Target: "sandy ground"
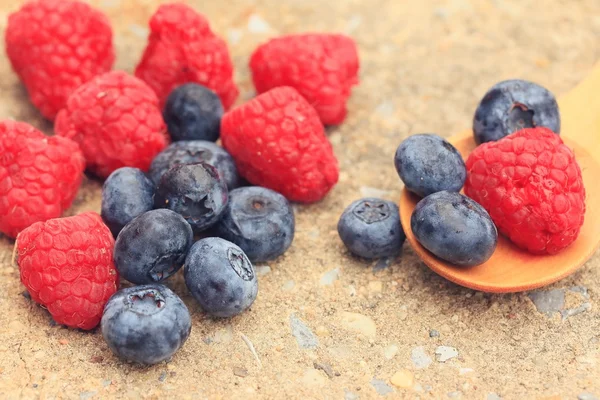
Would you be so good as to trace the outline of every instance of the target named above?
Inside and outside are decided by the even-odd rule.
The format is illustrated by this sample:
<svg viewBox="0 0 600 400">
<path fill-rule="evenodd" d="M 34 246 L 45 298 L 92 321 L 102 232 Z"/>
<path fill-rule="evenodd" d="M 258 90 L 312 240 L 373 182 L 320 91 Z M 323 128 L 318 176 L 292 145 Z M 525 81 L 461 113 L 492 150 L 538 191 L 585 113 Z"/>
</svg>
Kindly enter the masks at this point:
<svg viewBox="0 0 600 400">
<path fill-rule="evenodd" d="M 470 125 L 476 103 L 489 86 L 504 78 L 532 79 L 561 94 L 586 75 L 600 55 L 600 3 L 596 0 L 549 1 L 469 0 L 384 1 L 380 0 L 271 0 L 199 1 L 189 2 L 209 17 L 214 29 L 228 41 L 237 67 L 236 78 L 243 90 L 239 102 L 253 95 L 247 67 L 248 56 L 258 43 L 273 35 L 306 31 L 338 31 L 354 36 L 360 46 L 362 84 L 353 91 L 347 122 L 329 133 L 342 169 L 339 184 L 322 203 L 297 208 L 296 240 L 287 254 L 274 262 L 259 266 L 260 294 L 250 312 L 228 321 L 209 320 L 187 294 L 180 275 L 169 282 L 193 311 L 192 336 L 172 361 L 146 369 L 120 362 L 108 349 L 99 332 L 83 333 L 54 325 L 48 313 L 24 297 L 16 268 L 10 262 L 13 242 L 0 237 L 0 398 L 81 399 L 103 398 L 276 399 L 374 399 L 378 398 L 435 399 L 594 399 L 600 396 L 600 258 L 598 254 L 573 276 L 535 293 L 490 295 L 461 288 L 432 273 L 406 245 L 402 257 L 377 264 L 353 258 L 345 250 L 336 233 L 336 221 L 346 204 L 368 194 L 396 200 L 402 187 L 391 162 L 399 141 L 413 133 L 434 132 L 447 136 Z M 116 68 L 132 71 L 145 45 L 148 18 L 160 2 L 151 0 L 94 0 L 112 18 L 118 55 Z M 0 115 L 29 122 L 51 133 L 52 129 L 33 109 L 5 57 L 0 58 Z M 70 213 L 100 209 L 100 183 L 87 179 Z M 0 21 L 4 30 L 7 14 L 21 2 L 1 0 Z M 258 359 L 253 356 L 246 341 L 254 345 Z"/>
</svg>

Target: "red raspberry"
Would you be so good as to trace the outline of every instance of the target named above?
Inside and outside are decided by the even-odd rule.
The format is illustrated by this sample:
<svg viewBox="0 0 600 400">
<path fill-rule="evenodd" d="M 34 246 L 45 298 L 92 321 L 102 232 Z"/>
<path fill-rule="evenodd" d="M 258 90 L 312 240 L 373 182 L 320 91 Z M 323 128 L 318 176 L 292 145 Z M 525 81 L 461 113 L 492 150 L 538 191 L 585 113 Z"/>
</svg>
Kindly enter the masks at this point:
<svg viewBox="0 0 600 400">
<path fill-rule="evenodd" d="M 315 110 L 295 89 L 288 87 L 280 87 L 271 90 L 228 112 L 223 116 L 221 126 L 221 138 L 224 146 L 234 158 L 241 175 L 254 184 L 266 187 L 279 192 L 292 201 L 308 203 L 322 199 L 338 180 L 338 162 Z"/>
<path fill-rule="evenodd" d="M 54 320 L 69 327 L 90 330 L 97 326 L 101 319 L 106 302 L 117 290 L 119 277 L 113 262 L 113 254 L 114 240 L 109 230 L 103 223 L 100 216 L 92 211 L 71 217 L 54 219 L 44 222 L 38 222 L 21 232 L 17 239 L 17 252 L 21 281 L 27 289 L 33 300 L 48 309 Z"/>
<path fill-rule="evenodd" d="M 316 109 L 324 125 L 332 125 L 341 123 L 345 118 L 347 112 L 346 107 L 346 102 L 350 95 L 352 86 L 358 83 L 359 60 L 356 45 L 352 39 L 344 35 L 328 34 L 302 34 L 285 36 L 273 39 L 257 48 L 251 57 L 250 66 L 252 73 L 253 81 L 257 91 L 261 93 L 278 86 L 292 86 L 310 102 Z"/>
<path fill-rule="evenodd" d="M 36 0 L 28 3 L 19 10 L 9 16 L 5 39 L 7 53 L 13 68 L 23 82 L 33 103 L 47 119 L 53 120 L 60 109 L 65 106 L 68 96 L 78 87 L 96 75 L 109 71 L 115 59 L 112 41 L 112 32 L 109 21 L 105 15 L 82 2 L 61 0 Z"/>
<path fill-rule="evenodd" d="M 49 137 L 26 123 L 7 120 L 0 122 L 0 232 L 14 238 L 21 231 L 36 222 L 59 217 L 71 204 L 82 181 L 85 162 L 79 146 L 70 139 L 55 136 Z"/>
<path fill-rule="evenodd" d="M 563 143 L 560 137 L 547 128 L 538 127 L 521 130 L 498 141 L 482 144 L 471 153 L 466 163 L 467 169 L 467 177 L 465 185 L 465 193 L 479 203 L 487 210 L 500 231 L 510 238 L 516 245 L 535 254 L 555 254 L 570 245 L 577 237 L 584 220 L 585 208 L 585 191 L 579 166 L 572 151 Z"/>
<path fill-rule="evenodd" d="M 161 106 L 165 103 L 167 97 L 174 88 L 183 84 L 193 82 L 208 87 L 218 94 L 226 110 L 235 102 L 239 92 L 237 87 L 233 80 L 233 66 L 226 43 L 212 32 L 206 18 L 185 4 L 167 4 L 159 7 L 151 19 L 149 41 L 142 58 L 135 71 L 135 75 L 146 82 L 151 86 L 159 97 Z"/>
<path fill-rule="evenodd" d="M 155 93 L 142 81 L 121 71 L 113 71 L 94 78 L 80 87 L 69 97 L 66 107 L 58 114 L 55 125 L 55 132 L 59 135 L 71 138 L 80 144 L 90 170 L 100 177 L 105 178 L 116 169 L 126 166 L 135 167 L 147 171 L 154 156 L 166 147 L 168 140 L 166 129 Z"/>
</svg>

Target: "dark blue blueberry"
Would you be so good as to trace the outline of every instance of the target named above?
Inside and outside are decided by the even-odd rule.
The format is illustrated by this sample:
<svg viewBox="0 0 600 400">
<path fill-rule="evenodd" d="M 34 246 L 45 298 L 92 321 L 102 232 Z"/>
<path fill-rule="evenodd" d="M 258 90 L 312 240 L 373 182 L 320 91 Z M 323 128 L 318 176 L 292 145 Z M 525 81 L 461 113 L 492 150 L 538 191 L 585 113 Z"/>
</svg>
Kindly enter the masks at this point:
<svg viewBox="0 0 600 400">
<path fill-rule="evenodd" d="M 445 190 L 459 192 L 463 186 L 466 178 L 466 166 L 460 154 L 454 146 L 441 137 L 433 134 L 418 134 L 409 137 L 402 142 L 395 153 L 395 167 L 406 188 L 410 191 L 422 197 L 436 192 Z"/>
<path fill-rule="evenodd" d="M 498 235 L 497 230 L 488 213 L 483 207 L 471 199 L 461 194 L 454 192 L 443 191 L 435 193 L 422 199 L 416 206 L 411 217 L 411 230 L 421 245 L 438 257 L 453 264 L 461 266 L 475 266 L 483 263 L 491 257 L 496 247 Z"/>
<path fill-rule="evenodd" d="M 240 179 L 233 158 L 221 147 L 213 143 L 205 141 L 195 140 L 193 141 L 181 141 L 173 143 L 157 155 L 154 159 L 149 170 L 149 175 L 155 184 L 158 184 L 163 174 L 173 166 L 179 164 L 188 164 L 192 163 L 205 162 L 215 167 L 230 190 L 240 186 Z"/>
<path fill-rule="evenodd" d="M 146 212 L 133 220 L 120 232 L 115 243 L 114 254 L 115 266 L 123 278 L 135 284 L 141 284 L 159 282 L 166 279 L 180 269 L 193 242 L 193 233 L 191 227 L 182 216 L 175 212 L 165 209 L 159 209 Z"/>
<path fill-rule="evenodd" d="M 167 208 L 182 215 L 196 233 L 207 229 L 216 223 L 224 211 L 228 201 L 228 192 L 227 188 L 214 167 L 205 163 L 198 163 L 194 164 L 178 164 L 167 171 L 162 177 L 155 195 L 155 208 Z"/>
<path fill-rule="evenodd" d="M 375 198 L 364 198 L 353 202 L 342 214 L 337 225 L 339 235 L 343 243 L 354 254 L 369 259 L 373 259 L 398 255 L 406 238 L 400 222 L 398 206 L 392 202 Z"/>
<path fill-rule="evenodd" d="M 214 226 L 214 234 L 238 245 L 246 254 L 251 261 L 260 262 L 274 259 L 284 253 L 290 246 L 294 238 L 295 222 L 294 214 L 290 204 L 284 196 L 272 190 L 255 186 L 235 189 L 229 193 L 229 203 L 220 221 Z"/>
<path fill-rule="evenodd" d="M 224 110 L 220 99 L 216 93 L 209 89 L 201 85 L 193 83 L 188 83 L 174 89 L 167 98 L 163 113 L 164 119 L 171 137 L 173 141 L 188 140 L 204 140 L 214 142 L 219 138 L 220 132 L 220 123 Z"/>
<path fill-rule="evenodd" d="M 188 309 L 179 297 L 163 284 L 150 284 L 122 289 L 115 293 L 106 304 L 101 322 L 101 329 L 103 337 L 111 350 L 118 356 L 126 360 L 143 364 L 155 364 L 167 360 L 180 349 L 189 336 L 191 329 L 191 319 Z"/>
<path fill-rule="evenodd" d="M 250 307 L 256 298 L 258 291 L 258 283 L 253 266 L 241 248 L 226 240 L 214 236 L 197 241 L 191 248 L 186 260 L 184 270 L 185 283 L 193 296 L 207 314 L 217 317 L 232 317 L 242 312 Z"/>
<path fill-rule="evenodd" d="M 521 80 L 506 80 L 496 84 L 487 92 L 479 104 L 474 117 L 473 128 L 476 144 L 498 140 L 523 128 L 546 127 L 559 135 L 561 125 L 558 105 L 554 95 L 547 89 L 532 82 Z"/>
<path fill-rule="evenodd" d="M 101 215 L 105 223 L 110 229 L 115 238 L 123 227 L 136 217 L 153 208 L 154 202 L 153 198 L 155 189 L 153 182 L 146 176 L 144 172 L 136 168 L 124 167 L 112 172 L 104 183 L 102 191 L 102 202 Z"/>
</svg>

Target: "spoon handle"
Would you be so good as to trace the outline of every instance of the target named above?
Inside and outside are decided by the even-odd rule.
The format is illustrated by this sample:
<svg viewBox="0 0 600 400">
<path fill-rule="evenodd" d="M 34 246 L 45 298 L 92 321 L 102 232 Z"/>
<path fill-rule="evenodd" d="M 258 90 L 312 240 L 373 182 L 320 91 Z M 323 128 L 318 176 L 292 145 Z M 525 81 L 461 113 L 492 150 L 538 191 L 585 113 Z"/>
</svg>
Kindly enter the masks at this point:
<svg viewBox="0 0 600 400">
<path fill-rule="evenodd" d="M 596 160 L 600 160 L 600 61 L 593 68 L 590 74 L 569 92 L 559 98 L 558 102 L 561 115 L 561 135 L 573 140 L 582 147 L 586 149 Z"/>
</svg>

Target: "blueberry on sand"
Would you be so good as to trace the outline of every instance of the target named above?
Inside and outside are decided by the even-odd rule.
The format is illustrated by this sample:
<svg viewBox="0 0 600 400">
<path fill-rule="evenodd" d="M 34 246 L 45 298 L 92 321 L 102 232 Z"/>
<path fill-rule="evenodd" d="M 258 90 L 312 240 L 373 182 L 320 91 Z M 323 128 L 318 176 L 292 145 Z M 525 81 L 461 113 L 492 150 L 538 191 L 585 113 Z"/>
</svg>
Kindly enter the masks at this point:
<svg viewBox="0 0 600 400">
<path fill-rule="evenodd" d="M 170 210 L 164 209 L 157 209 L 142 214 L 125 226 L 118 236 L 115 243 L 114 254 L 115 265 L 122 277 L 131 282 L 137 284 L 160 282 L 174 274 L 182 266 L 188 251 L 193 242 L 193 233 L 191 227 L 182 216 Z"/>
<path fill-rule="evenodd" d="M 147 211 L 152 210 L 154 202 L 153 198 L 155 189 L 153 182 L 148 178 L 144 172 L 136 168 L 124 167 L 118 169 L 111 173 L 104 183 L 102 190 L 102 203 L 101 214 L 102 218 L 113 234 L 115 238 L 124 226 L 136 217 Z"/>
<path fill-rule="evenodd" d="M 243 251 L 236 245 L 226 240 L 214 236 L 197 241 L 190 250 L 185 263 L 184 272 L 185 283 L 188 289 L 206 313 L 216 317 L 232 317 L 242 312 L 250 307 L 256 298 L 258 291 L 258 283 L 253 266 Z"/>
<path fill-rule="evenodd" d="M 214 227 L 215 235 L 232 242 L 239 246 L 252 262 L 261 262 L 274 259 L 284 253 L 290 246 L 294 238 L 295 222 L 294 213 L 290 204 L 284 196 L 272 190 L 256 186 L 237 188 L 230 192 L 228 205 L 221 219 Z"/>
<path fill-rule="evenodd" d="M 364 198 L 353 202 L 342 214 L 337 225 L 339 236 L 347 248 L 354 254 L 367 259 L 373 259 L 397 255 L 400 251 L 406 238 L 400 222 L 398 206 L 392 202 L 375 198 Z"/>
<path fill-rule="evenodd" d="M 168 359 L 179 350 L 189 336 L 191 329 L 191 319 L 188 309 L 180 298 L 163 284 L 150 284 L 122 289 L 115 293 L 106 304 L 101 322 L 101 329 L 103 337 L 111 350 L 118 356 L 126 360 L 144 364 L 156 364 Z"/>
</svg>

